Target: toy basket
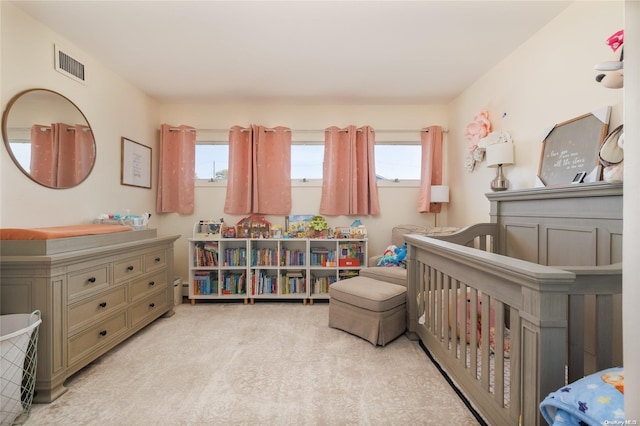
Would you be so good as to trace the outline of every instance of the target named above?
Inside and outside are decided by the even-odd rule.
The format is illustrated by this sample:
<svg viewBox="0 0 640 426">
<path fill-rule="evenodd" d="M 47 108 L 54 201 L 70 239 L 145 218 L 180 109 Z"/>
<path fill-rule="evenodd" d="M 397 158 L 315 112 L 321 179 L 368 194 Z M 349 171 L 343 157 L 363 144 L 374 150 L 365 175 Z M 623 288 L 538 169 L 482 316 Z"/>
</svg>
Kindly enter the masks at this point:
<svg viewBox="0 0 640 426">
<path fill-rule="evenodd" d="M 37 310 L 30 314 L 0 315 L 0 362 L 1 366 L 0 387 L 0 425 L 12 425 L 24 423 L 29 415 L 34 392 L 37 360 L 37 351 L 38 331 L 41 321 L 41 312 Z"/>
</svg>

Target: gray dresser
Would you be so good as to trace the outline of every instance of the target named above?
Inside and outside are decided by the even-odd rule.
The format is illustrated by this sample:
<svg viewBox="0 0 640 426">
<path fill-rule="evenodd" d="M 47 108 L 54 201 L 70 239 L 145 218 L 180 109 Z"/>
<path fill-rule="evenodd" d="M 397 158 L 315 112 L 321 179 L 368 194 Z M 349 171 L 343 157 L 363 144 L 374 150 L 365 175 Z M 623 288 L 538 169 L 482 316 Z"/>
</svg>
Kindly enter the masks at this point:
<svg viewBox="0 0 640 426">
<path fill-rule="evenodd" d="M 0 310 L 1 314 L 26 313 L 41 310 L 43 322 L 40 328 L 38 347 L 38 361 L 34 402 L 51 402 L 65 392 L 64 380 L 159 317 L 173 314 L 173 243 L 179 236 L 157 237 L 156 230 L 143 230 L 101 235 L 66 238 L 43 241 L 2 241 L 0 267 Z"/>
</svg>

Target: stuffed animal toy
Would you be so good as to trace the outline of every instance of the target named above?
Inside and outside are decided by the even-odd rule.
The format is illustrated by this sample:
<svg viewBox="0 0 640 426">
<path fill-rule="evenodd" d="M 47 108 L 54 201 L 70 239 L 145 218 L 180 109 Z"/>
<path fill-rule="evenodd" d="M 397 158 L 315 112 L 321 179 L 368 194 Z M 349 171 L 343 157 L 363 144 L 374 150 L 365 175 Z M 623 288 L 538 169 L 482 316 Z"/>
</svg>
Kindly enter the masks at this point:
<svg viewBox="0 0 640 426">
<path fill-rule="evenodd" d="M 407 245 L 405 242 L 402 247 L 398 248 L 397 246 L 395 250 L 397 264 L 403 264 L 405 261 L 407 253 Z"/>
<path fill-rule="evenodd" d="M 614 61 L 608 61 L 600 63 L 595 66 L 595 69 L 603 72 L 596 76 L 596 81 L 600 83 L 607 88 L 622 88 L 624 79 L 624 71 L 623 67 L 624 51 L 623 45 L 624 41 L 624 30 L 619 30 L 606 40 L 606 44 L 615 52 L 620 49 L 619 59 Z"/>
<path fill-rule="evenodd" d="M 400 266 L 404 267 L 407 251 L 407 247 L 406 242 L 402 247 L 398 247 L 393 245 L 388 246 L 384 252 L 382 257 L 377 261 L 377 266 Z"/>
<path fill-rule="evenodd" d="M 603 143 L 599 152 L 599 160 L 603 167 L 603 180 L 607 182 L 623 182 L 624 135 L 623 125 L 620 125 L 608 134 Z M 624 30 L 619 30 L 606 40 L 606 44 L 615 52 L 620 49 L 619 61 L 608 61 L 596 65 L 595 69 L 604 72 L 596 76 L 596 81 L 600 83 L 607 88 L 622 88 L 624 83 L 623 53 L 624 35 Z"/>
</svg>

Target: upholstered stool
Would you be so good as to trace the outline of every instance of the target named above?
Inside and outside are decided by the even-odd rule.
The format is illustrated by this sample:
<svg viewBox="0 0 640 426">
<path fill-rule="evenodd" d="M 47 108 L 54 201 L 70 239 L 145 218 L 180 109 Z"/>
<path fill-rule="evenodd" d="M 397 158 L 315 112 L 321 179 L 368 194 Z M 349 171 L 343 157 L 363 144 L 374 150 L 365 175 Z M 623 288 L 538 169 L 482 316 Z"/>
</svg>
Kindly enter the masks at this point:
<svg viewBox="0 0 640 426">
<path fill-rule="evenodd" d="M 365 339 L 375 345 L 385 345 L 403 333 L 406 329 L 406 287 L 366 277 L 360 276 L 338 281 L 329 287 L 330 300 L 329 307 L 329 327 L 337 328 Z"/>
</svg>

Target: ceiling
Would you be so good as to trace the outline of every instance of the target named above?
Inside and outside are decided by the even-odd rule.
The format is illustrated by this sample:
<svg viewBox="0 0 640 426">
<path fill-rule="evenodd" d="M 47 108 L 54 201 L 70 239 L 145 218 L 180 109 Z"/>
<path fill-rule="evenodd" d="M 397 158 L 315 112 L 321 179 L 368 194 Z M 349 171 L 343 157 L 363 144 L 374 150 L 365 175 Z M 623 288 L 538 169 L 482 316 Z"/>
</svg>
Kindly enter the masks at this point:
<svg viewBox="0 0 640 426">
<path fill-rule="evenodd" d="M 571 1 L 264 1 L 77 1 L 14 1 L 16 6 L 43 23 L 95 60 L 124 78 L 162 103 L 243 103 L 366 104 L 446 104 L 566 8 Z M 86 67 L 87 79 L 91 79 L 91 69 Z"/>
</svg>

